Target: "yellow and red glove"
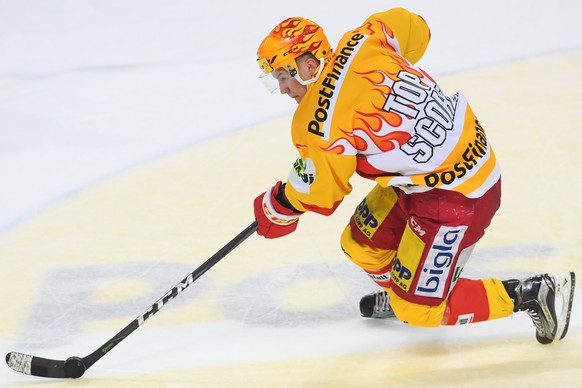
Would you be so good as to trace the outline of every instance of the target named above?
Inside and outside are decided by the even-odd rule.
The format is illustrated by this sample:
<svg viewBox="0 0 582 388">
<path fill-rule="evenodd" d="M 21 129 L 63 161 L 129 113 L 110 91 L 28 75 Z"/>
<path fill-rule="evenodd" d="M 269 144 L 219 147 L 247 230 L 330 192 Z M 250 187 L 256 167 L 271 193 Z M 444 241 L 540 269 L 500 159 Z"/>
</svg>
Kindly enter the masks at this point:
<svg viewBox="0 0 582 388">
<path fill-rule="evenodd" d="M 254 203 L 254 209 L 255 217 L 258 223 L 257 233 L 265 238 L 272 239 L 282 237 L 291 233 L 296 230 L 298 223 L 298 218 L 302 213 L 294 209 L 288 202 L 285 196 L 284 191 L 285 185 L 279 180 L 275 185 L 264 193 L 255 198 Z"/>
</svg>

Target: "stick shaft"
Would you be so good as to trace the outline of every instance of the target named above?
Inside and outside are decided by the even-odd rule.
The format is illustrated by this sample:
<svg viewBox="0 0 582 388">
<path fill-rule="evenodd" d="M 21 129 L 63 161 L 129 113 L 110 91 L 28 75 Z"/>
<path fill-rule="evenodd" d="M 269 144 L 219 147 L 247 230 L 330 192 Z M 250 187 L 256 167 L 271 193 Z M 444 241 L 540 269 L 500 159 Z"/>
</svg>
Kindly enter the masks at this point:
<svg viewBox="0 0 582 388">
<path fill-rule="evenodd" d="M 86 370 L 90 367 L 102 357 L 127 337 L 149 318 L 155 314 L 167 303 L 174 298 L 222 259 L 257 230 L 257 221 L 254 221 L 228 243 L 186 277 L 146 310 L 119 332 L 91 354 L 83 358 Z"/>
</svg>

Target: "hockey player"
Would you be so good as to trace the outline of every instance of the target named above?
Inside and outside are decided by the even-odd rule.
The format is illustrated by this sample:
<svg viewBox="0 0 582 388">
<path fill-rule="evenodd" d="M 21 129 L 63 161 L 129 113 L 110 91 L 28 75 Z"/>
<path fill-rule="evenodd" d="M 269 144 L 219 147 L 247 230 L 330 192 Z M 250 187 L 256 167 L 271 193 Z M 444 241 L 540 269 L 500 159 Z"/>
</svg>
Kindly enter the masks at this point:
<svg viewBox="0 0 582 388">
<path fill-rule="evenodd" d="M 394 317 L 411 325 L 427 327 L 472 323 L 506 317 L 517 311 L 527 311 L 535 324 L 537 341 L 544 344 L 562 339 L 567 331 L 575 283 L 574 272 L 555 276 L 543 274 L 522 280 L 468 279 L 460 276 L 475 245 L 484 234 L 500 204 L 501 190 L 500 169 L 486 132 L 462 94 L 445 95 L 433 78 L 415 64 L 423 55 L 430 40 L 430 29 L 421 17 L 402 8 L 397 8 L 371 15 L 361 26 L 344 34 L 334 52 L 321 27 L 308 19 L 295 17 L 284 20 L 269 33 L 258 49 L 258 61 L 263 78 L 299 104 L 292 120 L 292 140 L 299 154 L 285 183 L 280 181 L 254 200 L 254 210 L 259 234 L 267 238 L 278 238 L 295 231 L 301 214 L 308 211 L 330 216 L 351 190 L 350 177 L 355 173 L 378 183 L 357 207 L 341 237 L 341 246 L 348 258 L 364 270 L 382 290 L 362 298 L 360 305 L 361 314 L 366 317 Z M 555 301 L 563 298 L 563 311 L 556 313 Z"/>
</svg>

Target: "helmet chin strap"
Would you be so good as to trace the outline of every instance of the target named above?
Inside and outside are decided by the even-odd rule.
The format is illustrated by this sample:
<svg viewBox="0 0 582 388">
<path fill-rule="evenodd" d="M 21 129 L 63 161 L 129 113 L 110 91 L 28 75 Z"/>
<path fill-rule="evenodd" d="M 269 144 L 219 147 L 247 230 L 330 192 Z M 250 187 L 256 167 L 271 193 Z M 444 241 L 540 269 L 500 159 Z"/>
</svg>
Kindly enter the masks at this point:
<svg viewBox="0 0 582 388">
<path fill-rule="evenodd" d="M 294 77 L 301 85 L 306 86 L 307 86 L 317 81 L 321 74 L 323 70 L 325 62 L 325 59 L 322 57 L 320 60 L 319 70 L 315 76 L 308 80 L 303 80 L 300 76 L 298 70 L 294 76 Z"/>
</svg>

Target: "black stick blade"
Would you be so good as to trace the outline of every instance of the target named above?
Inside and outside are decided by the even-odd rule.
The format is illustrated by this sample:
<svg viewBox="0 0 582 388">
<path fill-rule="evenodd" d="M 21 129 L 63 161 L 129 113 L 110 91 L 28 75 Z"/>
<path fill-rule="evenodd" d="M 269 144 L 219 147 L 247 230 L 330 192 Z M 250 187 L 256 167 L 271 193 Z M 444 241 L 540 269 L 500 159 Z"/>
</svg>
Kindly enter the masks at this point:
<svg viewBox="0 0 582 388">
<path fill-rule="evenodd" d="M 84 373 L 86 368 L 83 363 L 83 360 L 77 357 L 72 357 L 67 360 L 55 360 L 38 357 L 16 352 L 11 352 L 6 355 L 6 364 L 12 369 L 23 374 L 32 375 L 40 377 L 59 378 L 80 378 Z"/>
</svg>

